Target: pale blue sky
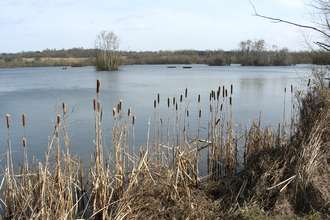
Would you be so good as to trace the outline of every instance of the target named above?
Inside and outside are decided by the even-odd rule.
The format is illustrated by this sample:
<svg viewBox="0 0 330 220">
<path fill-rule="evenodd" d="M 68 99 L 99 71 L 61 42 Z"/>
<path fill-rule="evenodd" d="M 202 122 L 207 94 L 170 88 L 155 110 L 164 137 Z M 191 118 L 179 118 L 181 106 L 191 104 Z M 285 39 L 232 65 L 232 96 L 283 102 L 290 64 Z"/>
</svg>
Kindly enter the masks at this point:
<svg viewBox="0 0 330 220">
<path fill-rule="evenodd" d="M 254 11 L 248 0 L 122 0 L 0 0 L 0 53 L 43 50 L 47 48 L 52 49 L 68 49 L 76 47 L 92 48 L 97 34 L 104 30 L 111 30 L 122 39 L 121 50 L 144 51 L 172 50 L 189 49 L 204 50 L 208 49 L 212 50 L 221 49 L 226 50 L 237 49 L 240 41 L 259 39 L 263 39 L 270 45 L 276 45 L 280 47 L 287 47 L 291 50 L 307 49 L 304 39 L 302 30 L 296 27 L 281 23 L 275 23 L 252 15 Z M 305 9 L 302 0 L 251 0 L 260 14 L 281 18 L 300 23 L 308 23 L 303 18 Z"/>
</svg>

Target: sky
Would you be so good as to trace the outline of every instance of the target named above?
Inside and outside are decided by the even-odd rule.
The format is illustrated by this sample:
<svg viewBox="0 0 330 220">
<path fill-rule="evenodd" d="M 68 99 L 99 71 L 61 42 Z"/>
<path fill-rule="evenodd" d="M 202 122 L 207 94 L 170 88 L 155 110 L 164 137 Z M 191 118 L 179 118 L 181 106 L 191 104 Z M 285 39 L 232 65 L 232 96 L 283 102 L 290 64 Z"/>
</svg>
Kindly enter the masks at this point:
<svg viewBox="0 0 330 220">
<path fill-rule="evenodd" d="M 269 45 L 276 45 L 280 48 L 287 47 L 290 51 L 307 50 L 307 45 L 304 39 L 304 31 L 300 28 L 282 23 L 275 23 L 259 17 L 253 16 L 254 10 L 249 0 L 116 0 L 0 0 L 0 53 L 16 53 L 24 51 L 41 51 L 45 49 L 68 49 L 76 47 L 82 47 L 86 49 L 92 48 L 97 35 L 104 30 L 113 32 L 122 40 L 119 50 L 136 51 L 183 50 L 187 49 L 200 50 L 233 50 L 239 48 L 238 44 L 242 41 L 263 39 Z M 304 0 L 250 0 L 257 10 L 259 14 L 283 19 L 303 24 L 307 24 Z"/>
</svg>

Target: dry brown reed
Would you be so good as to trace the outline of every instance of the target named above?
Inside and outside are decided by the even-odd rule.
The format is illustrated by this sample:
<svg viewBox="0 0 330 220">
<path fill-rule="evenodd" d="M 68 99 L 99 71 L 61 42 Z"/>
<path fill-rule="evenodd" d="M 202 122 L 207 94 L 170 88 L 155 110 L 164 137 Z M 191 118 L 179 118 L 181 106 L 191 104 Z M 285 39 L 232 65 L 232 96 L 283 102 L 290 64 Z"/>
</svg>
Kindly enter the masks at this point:
<svg viewBox="0 0 330 220">
<path fill-rule="evenodd" d="M 309 80 L 307 93 L 296 97 L 299 104 L 299 123 L 295 126 L 291 124 L 291 136 L 287 140 L 285 120 L 281 131 L 281 126 L 277 132 L 272 126 L 261 128 L 261 116 L 243 131 L 233 125 L 233 84 L 230 88 L 230 97 L 225 86 L 219 86 L 217 92 L 211 89 L 209 101 L 208 128 L 206 134 L 200 132 L 202 113 L 200 93 L 197 98 L 196 136 L 190 137 L 188 89 L 185 89 L 185 103 L 181 94 L 178 105 L 174 96 L 172 102 L 173 114 L 171 119 L 171 99 L 167 99 L 168 116 L 167 121 L 166 141 L 164 141 L 163 121 L 160 114 L 160 93 L 154 101 L 154 144 L 149 144 L 150 124 L 149 118 L 146 146 L 140 148 L 140 155 L 135 153 L 134 128 L 136 118 L 129 107 L 127 115 L 123 113 L 123 103 L 121 99 L 113 111 L 112 147 L 108 154 L 103 144 L 102 125 L 102 107 L 100 99 L 101 82 L 97 80 L 96 97 L 93 101 L 95 124 L 95 150 L 87 176 L 83 169 L 83 162 L 70 155 L 66 121 L 68 116 L 66 103 L 62 104 L 62 113 L 56 116 L 56 125 L 47 150 L 45 162 L 34 160 L 31 167 L 27 159 L 25 128 L 25 115 L 22 116 L 24 133 L 23 141 L 24 153 L 24 164 L 18 175 L 14 174 L 10 136 L 10 116 L 7 114 L 8 141 L 7 162 L 0 187 L 2 195 L 0 200 L 5 207 L 5 217 L 9 219 L 61 219 L 84 218 L 89 214 L 89 219 L 208 219 L 225 218 L 229 216 L 240 217 L 243 213 L 256 207 L 266 213 L 279 213 L 283 215 L 320 212 L 326 215 L 330 207 L 329 168 L 329 160 L 330 96 L 329 90 L 320 83 Z M 202 175 L 201 166 L 203 160 L 207 161 L 206 174 Z M 64 137 L 65 151 L 61 151 L 61 137 Z M 293 106 L 290 117 L 295 117 Z M 293 90 L 291 86 L 291 102 L 293 98 Z M 172 142 L 170 135 L 171 128 L 173 133 Z"/>
</svg>

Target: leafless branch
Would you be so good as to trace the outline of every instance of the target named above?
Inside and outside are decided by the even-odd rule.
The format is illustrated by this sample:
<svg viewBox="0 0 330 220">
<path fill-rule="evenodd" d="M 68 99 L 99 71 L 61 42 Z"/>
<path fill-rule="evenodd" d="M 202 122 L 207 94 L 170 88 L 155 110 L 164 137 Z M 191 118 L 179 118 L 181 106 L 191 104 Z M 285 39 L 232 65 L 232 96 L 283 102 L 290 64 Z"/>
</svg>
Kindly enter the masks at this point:
<svg viewBox="0 0 330 220">
<path fill-rule="evenodd" d="M 285 20 L 277 18 L 275 18 L 258 14 L 256 9 L 252 2 L 249 0 L 250 3 L 254 9 L 254 14 L 251 15 L 256 16 L 263 18 L 274 21 L 275 22 L 280 22 L 288 24 L 302 28 L 309 29 L 311 29 L 315 31 L 320 33 L 326 37 L 330 39 L 330 35 L 323 31 L 317 28 L 312 26 L 304 25 L 299 24 Z"/>
</svg>

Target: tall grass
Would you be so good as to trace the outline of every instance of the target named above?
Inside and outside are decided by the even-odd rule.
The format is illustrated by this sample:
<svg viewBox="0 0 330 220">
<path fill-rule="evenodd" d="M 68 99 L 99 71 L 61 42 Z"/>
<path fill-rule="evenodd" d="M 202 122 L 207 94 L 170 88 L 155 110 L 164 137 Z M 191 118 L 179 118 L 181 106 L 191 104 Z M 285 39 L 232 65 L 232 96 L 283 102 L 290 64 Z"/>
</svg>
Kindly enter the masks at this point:
<svg viewBox="0 0 330 220">
<path fill-rule="evenodd" d="M 120 100 L 113 112 L 112 149 L 106 149 L 103 144 L 102 123 L 103 111 L 100 98 L 101 82 L 97 79 L 96 90 L 96 97 L 93 101 L 95 125 L 95 152 L 91 157 L 91 165 L 88 171 L 83 171 L 83 161 L 70 155 L 66 121 L 68 116 L 66 104 L 62 103 L 62 113 L 58 114 L 54 132 L 47 149 L 45 163 L 35 160 L 31 162 L 27 161 L 27 149 L 25 133 L 25 115 L 22 116 L 24 133 L 23 141 L 24 153 L 24 164 L 19 173 L 14 174 L 10 135 L 10 116 L 7 114 L 8 141 L 7 164 L 2 175 L 1 188 L 1 204 L 5 209 L 2 213 L 5 218 L 28 219 L 70 219 L 74 218 L 107 219 L 155 218 L 217 218 L 216 210 L 235 211 L 242 197 L 246 194 L 251 199 L 251 192 L 258 196 L 257 188 L 265 192 L 265 187 L 260 189 L 262 184 L 256 184 L 258 178 L 267 182 L 261 174 L 250 172 L 252 170 L 259 172 L 261 168 L 252 168 L 258 164 L 267 163 L 267 159 L 261 152 L 280 151 L 291 152 L 289 146 L 300 136 L 308 131 L 319 132 L 321 128 L 311 128 L 305 123 L 311 123 L 306 108 L 311 102 L 308 97 L 312 99 L 317 91 L 311 90 L 303 100 L 300 115 L 300 129 L 294 127 L 295 120 L 291 119 L 291 139 L 287 139 L 286 129 L 287 125 L 285 120 L 282 128 L 277 131 L 271 127 L 261 128 L 261 117 L 252 122 L 252 126 L 244 129 L 233 125 L 233 114 L 234 98 L 233 85 L 230 86 L 230 92 L 223 86 L 210 92 L 209 107 L 202 111 L 200 93 L 197 98 L 195 134 L 191 135 L 191 128 L 195 126 L 190 123 L 191 112 L 189 108 L 188 88 L 180 97 L 178 103 L 173 96 L 171 109 L 171 97 L 165 100 L 168 111 L 165 122 L 160 113 L 161 100 L 159 93 L 154 101 L 154 137 L 150 141 L 150 120 L 149 118 L 146 146 L 135 146 L 135 130 L 136 118 L 132 113 L 132 109 L 123 110 L 124 103 Z M 280 184 L 284 189 L 300 175 L 309 175 L 307 179 L 313 178 L 307 171 L 299 172 L 289 177 L 280 173 L 273 177 L 272 185 Z M 208 126 L 206 134 L 200 132 L 202 113 L 208 116 Z M 312 169 L 313 161 L 298 159 L 300 165 L 299 170 Z M 302 143 L 317 145 L 319 136 L 315 136 Z M 318 156 L 316 149 L 309 152 L 306 147 L 301 153 Z M 259 162 L 255 155 L 263 155 L 264 160 Z M 201 172 L 202 164 L 206 164 L 206 173 Z M 61 151 L 62 145 L 61 137 L 64 141 L 65 151 Z M 328 114 L 319 111 L 324 117 L 328 119 Z M 316 100 L 317 106 L 325 100 Z M 282 178 L 287 178 L 284 183 L 279 183 Z M 227 189 L 226 194 L 219 191 L 223 189 Z M 291 88 L 291 99 L 293 99 L 293 88 Z M 292 107 L 291 118 L 295 117 Z M 254 183 L 256 188 L 250 188 Z M 137 149 L 141 153 L 136 154 Z"/>
</svg>

